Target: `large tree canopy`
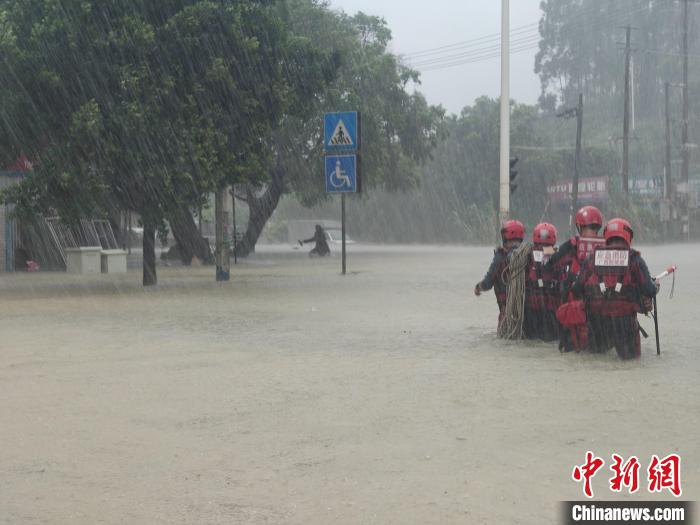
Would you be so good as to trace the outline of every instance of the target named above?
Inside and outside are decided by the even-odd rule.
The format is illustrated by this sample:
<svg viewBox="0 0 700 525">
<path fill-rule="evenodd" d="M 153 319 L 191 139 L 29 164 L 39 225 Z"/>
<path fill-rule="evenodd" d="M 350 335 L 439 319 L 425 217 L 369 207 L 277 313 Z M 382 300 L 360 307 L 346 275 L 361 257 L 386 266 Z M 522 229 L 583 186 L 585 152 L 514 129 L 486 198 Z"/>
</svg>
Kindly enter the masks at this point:
<svg viewBox="0 0 700 525">
<path fill-rule="evenodd" d="M 324 112 L 358 110 L 362 117 L 362 156 L 363 184 L 365 188 L 408 189 L 418 184 L 421 164 L 428 159 L 442 136 L 444 111 L 439 107 L 429 106 L 421 94 L 413 90 L 419 79 L 417 72 L 405 67 L 387 49 L 392 35 L 383 19 L 360 13 L 352 17 L 327 11 L 309 13 L 302 1 L 296 0 L 290 3 L 290 25 L 295 34 L 305 34 L 323 49 L 335 49 L 341 63 L 338 77 L 296 115 L 289 115 L 279 121 L 270 138 L 274 159 L 268 182 L 261 191 L 250 184 L 241 196 L 250 206 L 250 218 L 247 231 L 239 250 L 243 255 L 252 249 L 266 222 L 272 214 L 282 194 L 293 193 L 306 205 L 314 205 L 325 198 L 324 190 L 322 121 Z"/>
<path fill-rule="evenodd" d="M 155 3 L 145 0 L 117 0 L 107 3 L 95 0 L 1 0 L 0 5 L 0 44 L 5 49 L 0 84 L 13 96 L 2 108 L 3 148 L 9 158 L 21 148 L 36 160 L 37 169 L 11 197 L 26 211 L 56 209 L 67 221 L 113 208 L 137 210 L 144 223 L 144 284 L 155 283 L 153 236 L 158 224 L 184 207 L 194 207 L 203 200 L 205 194 L 227 183 L 247 181 L 259 184 L 266 177 L 271 155 L 268 137 L 282 116 L 293 115 L 334 75 L 337 59 L 332 52 L 316 47 L 309 38 L 296 38 L 290 33 L 285 2 L 247 1 L 168 0 Z M 309 10 L 323 9 L 311 0 L 304 2 Z"/>
<path fill-rule="evenodd" d="M 308 205 L 323 199 L 321 167 L 321 115 L 326 111 L 353 109 L 362 112 L 364 145 L 362 153 L 366 187 L 407 188 L 416 185 L 422 164 L 438 142 L 443 111 L 429 105 L 414 89 L 419 75 L 403 66 L 387 50 L 391 35 L 383 20 L 360 13 L 353 17 L 332 11 L 316 0 L 168 0 L 155 4 L 145 0 L 117 0 L 105 4 L 96 0 L 0 0 L 0 44 L 4 51 L 0 83 L 10 96 L 2 111 L 3 153 L 10 159 L 20 148 L 36 160 L 37 171 L 8 197 L 28 212 L 55 209 L 68 221 L 121 208 L 138 211 L 144 222 L 144 283 L 155 283 L 153 234 L 165 218 L 177 227 L 176 238 L 184 244 L 194 231 L 191 211 L 203 203 L 208 193 L 228 184 L 243 183 L 251 214 L 242 252 L 250 251 L 283 192 L 296 192 Z"/>
</svg>

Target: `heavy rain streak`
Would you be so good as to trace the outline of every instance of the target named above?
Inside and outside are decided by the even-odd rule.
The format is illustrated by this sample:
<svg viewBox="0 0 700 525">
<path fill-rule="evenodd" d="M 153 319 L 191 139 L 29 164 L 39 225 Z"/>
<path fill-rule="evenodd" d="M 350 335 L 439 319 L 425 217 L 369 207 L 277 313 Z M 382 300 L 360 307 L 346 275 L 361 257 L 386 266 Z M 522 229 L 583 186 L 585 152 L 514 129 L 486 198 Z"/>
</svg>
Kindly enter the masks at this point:
<svg viewBox="0 0 700 525">
<path fill-rule="evenodd" d="M 700 236 L 700 4 L 691 0 L 536 0 L 434 3 L 292 0 L 0 0 L 0 524 L 219 524 L 560 523 L 560 502 L 595 499 L 622 502 L 693 501 L 700 490 L 698 316 Z M 620 492 L 611 480 L 614 455 L 639 458 L 638 491 L 626 477 Z M 606 461 L 595 476 L 595 456 Z"/>
</svg>

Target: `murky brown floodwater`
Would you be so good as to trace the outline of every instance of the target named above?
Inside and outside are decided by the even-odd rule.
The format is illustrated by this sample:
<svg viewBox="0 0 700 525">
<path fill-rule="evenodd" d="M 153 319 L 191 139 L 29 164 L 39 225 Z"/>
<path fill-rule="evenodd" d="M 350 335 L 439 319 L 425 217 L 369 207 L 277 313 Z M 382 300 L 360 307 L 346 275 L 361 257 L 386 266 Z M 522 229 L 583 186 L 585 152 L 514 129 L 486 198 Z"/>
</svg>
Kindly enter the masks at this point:
<svg viewBox="0 0 700 525">
<path fill-rule="evenodd" d="M 588 449 L 608 459 L 612 452 L 640 457 L 644 468 L 650 455 L 678 451 L 683 459 L 684 499 L 698 499 L 700 484 L 700 375 L 698 246 L 643 249 L 653 274 L 673 262 L 680 266 L 675 299 L 668 299 L 668 279 L 659 302 L 664 354 L 655 356 L 652 321 L 641 321 L 653 337 L 644 342 L 641 362 L 620 362 L 615 355 L 561 355 L 553 344 L 507 343 L 495 338 L 496 305 L 492 295 L 477 299 L 470 292 L 490 261 L 489 249 L 424 248 L 354 249 L 349 262 L 350 276 L 339 276 L 339 260 L 309 260 L 301 254 L 262 253 L 235 269 L 231 284 L 216 286 L 211 268 L 160 269 L 160 289 L 141 291 L 138 272 L 123 276 L 1 275 L 0 289 L 0 524 L 222 524 L 557 523 L 557 502 L 583 497 L 569 475 Z M 610 499 L 606 471 L 593 481 L 597 496 Z M 652 498 L 642 489 L 636 499 Z"/>
</svg>

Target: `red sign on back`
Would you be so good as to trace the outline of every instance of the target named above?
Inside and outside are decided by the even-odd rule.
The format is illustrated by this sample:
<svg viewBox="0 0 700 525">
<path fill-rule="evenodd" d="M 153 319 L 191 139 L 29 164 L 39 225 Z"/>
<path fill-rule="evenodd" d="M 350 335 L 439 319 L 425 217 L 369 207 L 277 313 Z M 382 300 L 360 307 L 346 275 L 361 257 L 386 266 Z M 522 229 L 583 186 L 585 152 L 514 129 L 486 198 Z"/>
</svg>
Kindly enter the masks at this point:
<svg viewBox="0 0 700 525">
<path fill-rule="evenodd" d="M 578 243 L 578 260 L 582 262 L 590 255 L 593 253 L 596 247 L 601 247 L 605 245 L 605 242 L 603 238 L 580 237 Z"/>
</svg>

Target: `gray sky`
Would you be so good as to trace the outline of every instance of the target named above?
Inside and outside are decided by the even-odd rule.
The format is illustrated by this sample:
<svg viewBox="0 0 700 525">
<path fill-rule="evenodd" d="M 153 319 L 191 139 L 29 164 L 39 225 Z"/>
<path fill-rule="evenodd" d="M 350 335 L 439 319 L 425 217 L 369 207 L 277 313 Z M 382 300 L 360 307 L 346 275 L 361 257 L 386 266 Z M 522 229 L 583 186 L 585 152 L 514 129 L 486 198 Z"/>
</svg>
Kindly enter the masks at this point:
<svg viewBox="0 0 700 525">
<path fill-rule="evenodd" d="M 484 60 L 482 58 L 494 54 L 499 39 L 492 36 L 500 32 L 500 2 L 496 0 L 431 0 L 427 1 L 407 0 L 331 0 L 331 6 L 351 14 L 359 11 L 384 17 L 393 33 L 393 53 L 407 55 L 467 41 L 472 41 L 460 46 L 441 50 L 413 58 L 417 67 L 419 60 L 440 66 L 453 62 L 480 60 L 447 68 L 423 72 L 421 90 L 432 104 L 440 103 L 450 111 L 456 113 L 482 95 L 497 97 L 500 92 L 500 62 L 498 56 Z M 539 80 L 533 71 L 536 49 L 529 49 L 537 45 L 537 23 L 540 17 L 539 0 L 511 0 L 511 31 L 524 26 L 513 35 L 513 51 L 519 46 L 526 49 L 511 56 L 511 98 L 520 102 L 535 103 L 539 94 Z M 472 42 L 479 38 L 489 36 L 493 38 Z M 445 58 L 456 54 L 457 58 Z"/>
</svg>

